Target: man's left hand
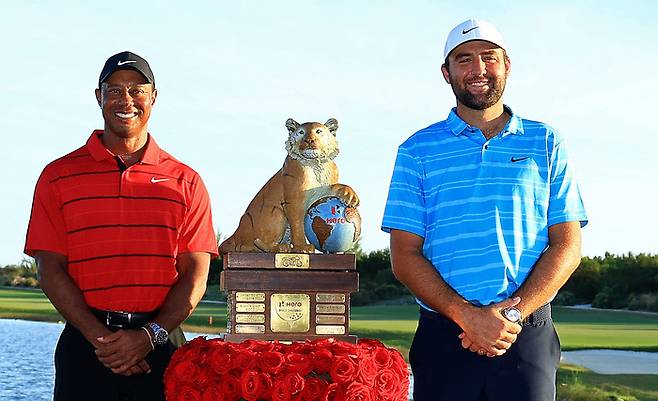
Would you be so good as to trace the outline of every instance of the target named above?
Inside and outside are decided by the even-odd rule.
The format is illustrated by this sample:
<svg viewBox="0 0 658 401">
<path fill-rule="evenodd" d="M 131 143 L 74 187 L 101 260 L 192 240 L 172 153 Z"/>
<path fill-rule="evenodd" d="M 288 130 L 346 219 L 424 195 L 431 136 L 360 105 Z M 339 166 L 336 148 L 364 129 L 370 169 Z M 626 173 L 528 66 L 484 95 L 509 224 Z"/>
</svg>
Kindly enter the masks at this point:
<svg viewBox="0 0 658 401">
<path fill-rule="evenodd" d="M 139 329 L 135 330 L 119 330 L 107 336 L 97 338 L 100 345 L 95 352 L 100 362 L 115 374 L 128 375 L 144 373 L 148 373 L 150 368 L 144 359 L 152 349 L 149 338 L 143 330 Z"/>
</svg>

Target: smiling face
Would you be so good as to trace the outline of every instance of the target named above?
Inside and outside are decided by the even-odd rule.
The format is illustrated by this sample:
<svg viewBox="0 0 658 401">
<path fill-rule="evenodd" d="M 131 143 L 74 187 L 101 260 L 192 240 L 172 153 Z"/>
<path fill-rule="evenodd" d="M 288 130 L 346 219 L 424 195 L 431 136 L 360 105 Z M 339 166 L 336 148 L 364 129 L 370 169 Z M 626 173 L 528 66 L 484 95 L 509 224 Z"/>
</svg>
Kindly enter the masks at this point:
<svg viewBox="0 0 658 401">
<path fill-rule="evenodd" d="M 475 110 L 484 110 L 492 107 L 500 102 L 505 88 L 507 78 L 511 69 L 511 64 L 503 49 L 489 42 L 478 40 L 461 44 L 451 52 L 442 70 L 445 79 L 451 86 L 459 104 Z"/>
<path fill-rule="evenodd" d="M 147 135 L 147 125 L 157 94 L 155 89 L 142 74 L 133 70 L 118 70 L 102 83 L 101 88 L 96 90 L 96 98 L 102 110 L 103 117 L 105 121 L 105 132 L 121 138 L 135 138 Z"/>
</svg>

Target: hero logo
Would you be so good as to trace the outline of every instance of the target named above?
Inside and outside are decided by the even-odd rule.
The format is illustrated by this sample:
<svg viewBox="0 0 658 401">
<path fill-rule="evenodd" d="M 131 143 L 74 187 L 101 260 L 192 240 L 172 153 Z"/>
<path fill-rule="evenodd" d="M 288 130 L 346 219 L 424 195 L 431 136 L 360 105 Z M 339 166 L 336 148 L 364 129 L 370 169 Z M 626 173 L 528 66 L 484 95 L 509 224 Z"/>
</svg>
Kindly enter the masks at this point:
<svg viewBox="0 0 658 401">
<path fill-rule="evenodd" d="M 344 224 L 348 221 L 343 217 L 327 217 L 324 221 L 328 224 Z M 331 206 L 331 214 L 334 216 L 338 215 L 340 216 L 342 213 L 340 207 L 335 206 Z"/>
</svg>

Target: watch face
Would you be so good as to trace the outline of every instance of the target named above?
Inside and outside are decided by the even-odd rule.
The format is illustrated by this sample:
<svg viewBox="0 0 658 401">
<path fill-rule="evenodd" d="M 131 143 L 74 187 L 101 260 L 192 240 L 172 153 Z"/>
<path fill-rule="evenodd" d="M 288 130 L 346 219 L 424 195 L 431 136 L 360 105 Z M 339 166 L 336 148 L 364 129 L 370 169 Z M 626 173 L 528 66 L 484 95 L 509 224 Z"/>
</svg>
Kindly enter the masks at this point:
<svg viewBox="0 0 658 401">
<path fill-rule="evenodd" d="M 520 322 L 521 318 L 521 314 L 519 310 L 515 308 L 511 307 L 504 310 L 504 315 L 509 321 L 517 323 Z"/>
<path fill-rule="evenodd" d="M 168 334 L 166 330 L 162 329 L 161 329 L 156 332 L 154 342 L 160 345 L 165 344 L 168 338 Z"/>
</svg>

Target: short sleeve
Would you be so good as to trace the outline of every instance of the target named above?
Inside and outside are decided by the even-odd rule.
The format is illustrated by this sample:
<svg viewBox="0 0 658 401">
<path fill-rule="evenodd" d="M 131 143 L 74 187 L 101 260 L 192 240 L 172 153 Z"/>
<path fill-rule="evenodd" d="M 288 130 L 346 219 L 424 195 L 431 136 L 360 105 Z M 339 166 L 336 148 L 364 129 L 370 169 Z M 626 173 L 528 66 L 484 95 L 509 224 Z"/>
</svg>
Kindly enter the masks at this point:
<svg viewBox="0 0 658 401">
<path fill-rule="evenodd" d="M 567 147 L 565 141 L 560 141 L 556 145 L 551 156 L 550 185 L 550 196 L 548 212 L 548 225 L 550 226 L 564 222 L 575 221 L 579 221 L 582 228 L 588 223 L 588 219 L 585 210 L 581 196 L 576 180 L 573 167 L 568 155 Z"/>
<path fill-rule="evenodd" d="M 423 180 L 424 174 L 421 165 L 411 153 L 402 145 L 398 150 L 390 185 L 381 228 L 385 233 L 393 229 L 405 231 L 415 234 L 424 238 L 426 234 L 426 216 L 425 203 L 423 195 Z"/>
<path fill-rule="evenodd" d="M 209 197 L 207 190 L 199 175 L 191 192 L 191 197 L 189 202 L 190 206 L 179 236 L 178 247 L 178 253 L 197 252 L 207 252 L 214 256 L 218 255 L 217 241 L 212 222 L 212 216 Z"/>
<path fill-rule="evenodd" d="M 66 227 L 64 221 L 62 207 L 60 198 L 57 194 L 54 182 L 49 178 L 48 167 L 46 167 L 39 178 L 36 185 L 26 239 L 24 251 L 27 255 L 34 256 L 35 251 L 47 251 L 67 255 Z"/>
</svg>

